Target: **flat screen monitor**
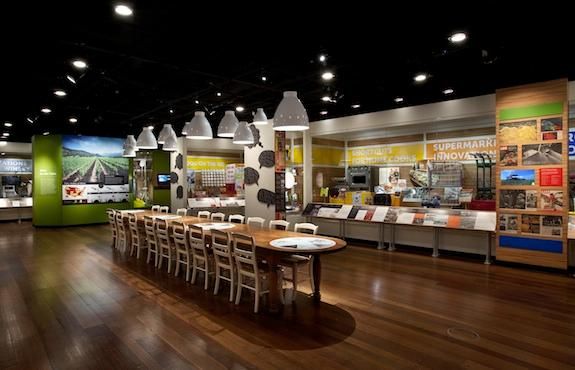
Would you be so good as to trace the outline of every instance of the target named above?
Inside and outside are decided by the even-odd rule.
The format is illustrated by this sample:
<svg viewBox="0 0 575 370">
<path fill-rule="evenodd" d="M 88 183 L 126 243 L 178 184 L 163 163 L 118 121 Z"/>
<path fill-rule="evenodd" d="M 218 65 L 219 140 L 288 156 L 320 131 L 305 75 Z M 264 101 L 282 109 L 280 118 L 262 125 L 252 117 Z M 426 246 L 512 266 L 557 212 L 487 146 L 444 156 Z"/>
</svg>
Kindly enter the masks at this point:
<svg viewBox="0 0 575 370">
<path fill-rule="evenodd" d="M 158 174 L 157 177 L 157 183 L 159 187 L 165 187 L 169 186 L 170 182 L 170 174 Z"/>
</svg>

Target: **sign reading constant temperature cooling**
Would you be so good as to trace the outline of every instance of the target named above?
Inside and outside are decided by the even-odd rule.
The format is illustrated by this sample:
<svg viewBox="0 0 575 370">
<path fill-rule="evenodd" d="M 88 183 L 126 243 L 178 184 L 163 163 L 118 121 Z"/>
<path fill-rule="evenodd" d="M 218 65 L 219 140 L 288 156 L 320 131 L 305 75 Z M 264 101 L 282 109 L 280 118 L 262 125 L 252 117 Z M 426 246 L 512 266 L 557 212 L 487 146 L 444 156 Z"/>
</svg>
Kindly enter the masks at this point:
<svg viewBox="0 0 575 370">
<path fill-rule="evenodd" d="M 93 137 L 87 136 L 62 136 L 62 143 L 63 186 L 62 191 L 63 204 L 94 203 L 106 203 L 127 202 L 129 198 L 129 188 L 128 179 L 129 159 L 122 157 L 123 147 L 123 140 L 116 138 Z"/>
</svg>

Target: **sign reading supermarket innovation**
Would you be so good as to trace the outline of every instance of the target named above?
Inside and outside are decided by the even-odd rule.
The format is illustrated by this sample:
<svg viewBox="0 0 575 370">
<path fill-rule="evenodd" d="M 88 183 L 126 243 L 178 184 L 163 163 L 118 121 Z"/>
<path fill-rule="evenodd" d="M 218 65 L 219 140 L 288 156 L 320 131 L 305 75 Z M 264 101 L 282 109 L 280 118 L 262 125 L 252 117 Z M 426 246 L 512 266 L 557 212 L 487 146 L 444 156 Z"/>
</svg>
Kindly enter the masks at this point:
<svg viewBox="0 0 575 370">
<path fill-rule="evenodd" d="M 32 173 L 32 159 L 12 159 L 6 158 L 4 159 L 0 159 L 0 173 Z"/>
<path fill-rule="evenodd" d="M 451 161 L 472 161 L 476 160 L 470 155 L 473 153 L 488 153 L 494 161 L 495 161 L 497 152 L 495 135 L 489 136 L 459 140 L 452 140 L 427 143 L 427 159 Z"/>
</svg>

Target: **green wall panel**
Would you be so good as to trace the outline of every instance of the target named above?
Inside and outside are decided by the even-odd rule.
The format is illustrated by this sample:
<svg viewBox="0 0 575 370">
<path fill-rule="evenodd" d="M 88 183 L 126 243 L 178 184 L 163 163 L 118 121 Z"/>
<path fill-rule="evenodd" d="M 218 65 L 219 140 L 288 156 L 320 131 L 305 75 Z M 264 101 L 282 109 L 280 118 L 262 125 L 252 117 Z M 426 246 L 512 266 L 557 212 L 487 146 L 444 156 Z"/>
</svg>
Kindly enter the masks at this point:
<svg viewBox="0 0 575 370">
<path fill-rule="evenodd" d="M 520 107 L 504 109 L 500 110 L 499 115 L 499 119 L 502 121 L 536 117 L 540 116 L 555 115 L 563 115 L 563 102 L 555 102 L 553 103 L 548 103 L 529 106 Z"/>
<path fill-rule="evenodd" d="M 38 226 L 57 226 L 61 225 L 62 217 L 62 177 L 61 144 L 61 136 L 55 135 L 51 136 L 33 136 L 32 141 L 33 173 L 33 225 Z"/>
<path fill-rule="evenodd" d="M 152 151 L 152 171 L 154 178 L 160 173 L 171 173 L 170 164 L 170 153 L 165 151 L 160 150 Z M 171 196 L 170 189 L 163 189 L 153 188 L 153 205 L 160 205 L 171 206 Z"/>
<path fill-rule="evenodd" d="M 61 226 L 103 223 L 107 222 L 107 216 L 105 212 L 106 208 L 127 209 L 132 208 L 132 201 L 123 203 L 83 204 L 62 205 L 62 138 L 58 135 L 49 135 L 47 136 L 34 136 L 32 140 L 33 167 L 33 182 L 34 186 L 33 199 L 33 226 Z M 131 178 L 132 168 L 132 162 L 130 162 L 129 172 Z"/>
</svg>

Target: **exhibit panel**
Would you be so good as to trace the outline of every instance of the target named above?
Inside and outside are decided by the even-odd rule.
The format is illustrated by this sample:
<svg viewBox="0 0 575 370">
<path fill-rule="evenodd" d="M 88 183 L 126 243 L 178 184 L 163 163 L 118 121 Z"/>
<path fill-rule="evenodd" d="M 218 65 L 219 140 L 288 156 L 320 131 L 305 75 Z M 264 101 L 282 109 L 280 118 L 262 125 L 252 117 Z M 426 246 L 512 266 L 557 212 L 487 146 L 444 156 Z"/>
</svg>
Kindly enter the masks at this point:
<svg viewBox="0 0 575 370">
<path fill-rule="evenodd" d="M 566 79 L 497 90 L 497 141 L 499 153 L 496 182 L 499 195 L 496 200 L 498 220 L 497 239 L 497 258 L 502 261 L 508 261 L 563 269 L 567 269 L 567 234 L 569 205 L 567 201 L 569 194 L 567 175 L 568 171 L 568 104 Z"/>
</svg>

